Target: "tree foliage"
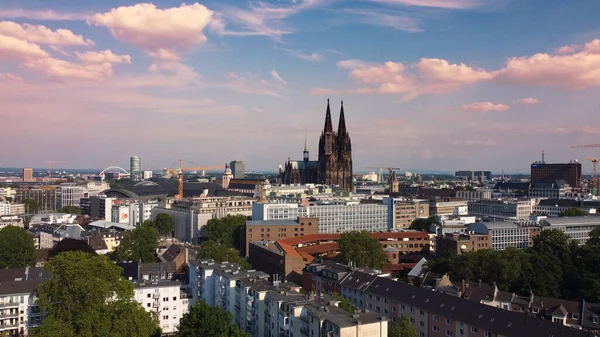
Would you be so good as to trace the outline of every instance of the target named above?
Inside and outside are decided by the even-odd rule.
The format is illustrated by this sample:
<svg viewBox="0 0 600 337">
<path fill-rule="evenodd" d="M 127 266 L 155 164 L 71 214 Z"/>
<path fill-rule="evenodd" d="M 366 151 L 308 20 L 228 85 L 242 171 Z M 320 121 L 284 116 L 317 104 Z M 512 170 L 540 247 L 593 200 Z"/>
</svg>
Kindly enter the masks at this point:
<svg viewBox="0 0 600 337">
<path fill-rule="evenodd" d="M 382 247 L 377 239 L 371 238 L 369 232 L 364 231 L 360 232 L 351 232 L 342 234 L 339 243 L 340 253 L 337 258 L 341 262 L 346 264 L 351 263 L 358 267 L 363 267 L 380 268 L 381 266 L 386 260 Z"/>
<path fill-rule="evenodd" d="M 16 268 L 30 266 L 34 266 L 36 260 L 34 240 L 24 229 L 14 226 L 8 226 L 0 230 L 0 269 L 7 268 Z"/>
<path fill-rule="evenodd" d="M 336 293 L 332 293 L 335 300 L 339 301 L 338 306 L 340 308 L 350 313 L 353 313 L 356 308 L 352 302 L 348 299 L 347 299 Z"/>
<path fill-rule="evenodd" d="M 600 301 L 600 252 L 600 227 L 590 231 L 590 238 L 585 245 L 581 246 L 562 232 L 555 230 L 544 230 L 535 238 L 533 246 L 527 250 L 520 250 L 510 247 L 503 251 L 480 250 L 457 256 L 448 256 L 428 261 L 428 266 L 432 271 L 440 273 L 449 273 L 451 278 L 455 280 L 480 280 L 489 284 L 496 282 L 498 289 L 527 295 L 532 290 L 536 296 L 543 296 L 577 300 L 583 299 L 595 302 Z"/>
<path fill-rule="evenodd" d="M 65 238 L 57 243 L 49 252 L 49 257 L 52 257 L 64 252 L 71 251 L 79 251 L 93 255 L 97 255 L 94 249 L 90 247 L 86 240 L 82 240 L 70 238 Z"/>
<path fill-rule="evenodd" d="M 418 218 L 414 220 L 413 221 L 410 226 L 409 229 L 422 231 L 423 230 L 428 230 L 430 225 L 432 224 L 441 225 L 440 220 L 435 216 L 431 216 L 428 218 Z"/>
<path fill-rule="evenodd" d="M 63 206 L 60 211 L 63 213 L 74 214 L 81 214 L 81 211 L 80 207 L 74 206 Z"/>
<path fill-rule="evenodd" d="M 79 336 L 94 337 L 98 336 L 133 337 L 149 337 L 158 331 L 158 326 L 151 314 L 146 312 L 142 306 L 133 300 L 133 284 L 122 277 L 122 269 L 103 256 L 94 256 L 81 252 L 64 252 L 50 259 L 45 267 L 50 276 L 49 280 L 41 284 L 38 289 L 39 298 L 38 302 L 39 308 L 47 314 L 40 327 L 31 331 L 31 337 L 48 337 Z"/>
<path fill-rule="evenodd" d="M 570 208 L 564 211 L 559 214 L 559 217 L 581 216 L 583 216 L 589 215 L 588 213 L 577 208 Z"/>
<path fill-rule="evenodd" d="M 224 311 L 218 307 L 213 307 L 208 305 L 203 301 L 199 301 L 192 307 L 188 313 L 184 314 L 180 321 L 178 337 L 185 337 L 207 336 L 216 337 L 247 337 L 248 335 L 239 329 L 232 321 L 233 319 L 230 313 Z"/>
<path fill-rule="evenodd" d="M 29 199 L 25 199 L 21 202 L 24 204 L 26 213 L 31 214 L 39 213 L 38 212 L 40 208 L 40 207 L 39 203 L 35 200 L 31 199 L 27 198 Z"/>
<path fill-rule="evenodd" d="M 144 225 L 150 225 L 155 228 L 155 229 L 160 235 L 167 236 L 172 236 L 175 229 L 174 223 L 172 218 L 169 214 L 163 213 L 159 213 L 153 221 L 149 220 L 144 221 Z"/>
<path fill-rule="evenodd" d="M 156 230 L 151 226 L 144 224 L 125 234 L 114 254 L 114 258 L 118 261 L 130 260 L 135 261 L 141 260 L 144 263 L 156 262 L 156 250 L 158 247 L 159 236 Z"/>
<path fill-rule="evenodd" d="M 205 239 L 217 242 L 227 247 L 234 248 L 240 250 L 241 248 L 241 234 L 242 228 L 247 220 L 247 217 L 242 215 L 228 215 L 219 219 L 210 219 L 202 229 Z"/>
<path fill-rule="evenodd" d="M 388 336 L 391 337 L 418 337 L 419 335 L 417 330 L 415 326 L 411 324 L 409 319 L 407 316 L 403 316 L 389 329 Z"/>
<path fill-rule="evenodd" d="M 206 258 L 213 259 L 219 262 L 227 261 L 232 262 L 239 264 L 242 268 L 247 270 L 252 268 L 250 264 L 244 259 L 240 256 L 240 252 L 234 248 L 230 248 L 222 244 L 217 243 L 211 240 L 204 242 L 199 250 L 198 254 L 198 258 Z"/>
</svg>

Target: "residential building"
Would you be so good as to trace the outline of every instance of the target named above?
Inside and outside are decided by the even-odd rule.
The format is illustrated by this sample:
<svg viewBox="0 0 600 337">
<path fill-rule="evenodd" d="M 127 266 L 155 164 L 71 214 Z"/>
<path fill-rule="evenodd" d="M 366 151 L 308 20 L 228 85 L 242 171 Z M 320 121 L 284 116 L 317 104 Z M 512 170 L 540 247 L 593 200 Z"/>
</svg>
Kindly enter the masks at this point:
<svg viewBox="0 0 600 337">
<path fill-rule="evenodd" d="M 157 281 L 134 281 L 134 299 L 143 306 L 146 311 L 155 314 L 163 333 L 170 335 L 176 333 L 180 320 L 186 312 L 187 313 L 191 304 L 189 294 L 183 291 L 181 282 L 166 280 L 161 280 Z"/>
<path fill-rule="evenodd" d="M 357 270 L 352 270 L 349 274 L 340 281 L 341 296 L 346 299 L 350 300 L 355 307 L 361 309 L 366 309 L 366 304 L 364 301 L 364 292 L 373 281 L 378 277 L 388 277 L 389 274 L 378 274 L 374 272 L 361 271 Z"/>
<path fill-rule="evenodd" d="M 383 203 L 388 205 L 388 227 L 391 229 L 404 229 L 409 227 L 416 218 L 429 218 L 429 202 L 424 200 L 413 200 L 409 201 L 402 199 L 388 197 L 383 199 Z"/>
<path fill-rule="evenodd" d="M 540 181 L 549 179 L 556 180 L 563 180 L 570 186 L 576 189 L 581 188 L 582 172 L 582 164 L 576 160 L 573 160 L 568 163 L 555 163 L 535 162 L 531 164 L 531 184 L 534 184 Z"/>
<path fill-rule="evenodd" d="M 533 238 L 541 232 L 540 227 L 538 226 L 528 224 L 522 225 L 517 223 L 507 222 L 478 222 L 468 226 L 469 233 L 471 233 L 488 236 L 488 244 L 491 242 L 490 248 L 494 250 L 503 250 L 509 247 L 514 247 L 520 249 L 527 249 L 533 245 Z M 482 243 L 486 241 L 483 239 Z"/>
<path fill-rule="evenodd" d="M 6 215 L 10 215 L 11 213 L 10 206 L 11 208 L 10 202 L 6 201 L 0 201 L 0 216 Z"/>
<path fill-rule="evenodd" d="M 0 188 L 0 197 L 4 199 L 8 198 L 12 198 L 13 200 L 16 198 L 17 190 L 13 188 L 9 187 L 2 187 L 4 188 Z"/>
<path fill-rule="evenodd" d="M 245 177 L 245 165 L 244 161 L 235 160 L 230 162 L 230 167 L 233 174 L 233 179 L 244 179 Z"/>
<path fill-rule="evenodd" d="M 504 200 L 500 199 L 494 200 L 487 200 L 473 201 L 468 203 L 468 213 L 471 215 L 493 218 L 515 220 L 519 220 L 528 219 L 533 212 L 533 206 L 536 204 L 534 199 L 519 200 L 515 199 Z"/>
<path fill-rule="evenodd" d="M 25 182 L 29 182 L 34 181 L 33 176 L 33 169 L 31 168 L 24 168 L 22 172 L 23 181 Z"/>
<path fill-rule="evenodd" d="M 117 199 L 108 197 L 102 193 L 98 195 L 80 199 L 80 206 L 82 214 L 88 215 L 92 220 L 96 220 L 100 219 L 105 220 L 112 220 L 112 207 L 113 203 L 116 203 Z"/>
<path fill-rule="evenodd" d="M 37 287 L 43 282 L 47 280 L 47 274 L 43 268 L 35 268 L 28 267 L 22 268 L 0 269 L 0 335 L 14 336 L 21 335 L 27 335 L 30 329 L 40 325 L 43 317 L 36 303 L 37 297 Z"/>
<path fill-rule="evenodd" d="M 251 220 L 247 221 L 244 230 L 245 234 L 242 254 L 248 257 L 249 251 L 249 243 L 256 241 L 274 241 L 282 238 L 302 236 L 306 235 L 317 234 L 319 226 L 318 218 L 311 218 L 301 217 L 294 221 L 290 220 Z"/>
<path fill-rule="evenodd" d="M 563 198 L 572 192 L 572 188 L 564 180 L 560 179 L 561 180 L 540 180 L 532 184 L 529 190 L 529 196 L 532 197 L 546 198 L 559 199 Z"/>
<path fill-rule="evenodd" d="M 563 232 L 572 239 L 578 242 L 579 246 L 585 244 L 590 237 L 589 233 L 600 225 L 600 216 L 578 216 L 576 217 L 568 217 L 548 218 L 540 220 L 540 225 L 542 230 L 554 229 Z"/>
<path fill-rule="evenodd" d="M 365 204 L 356 201 L 347 201 L 347 202 L 336 204 L 329 204 L 319 203 L 311 205 L 255 203 L 252 208 L 252 220 L 295 220 L 299 217 L 315 217 L 319 219 L 319 233 L 341 233 L 355 231 L 359 231 L 380 232 L 388 230 L 388 205 L 371 203 Z"/>
<path fill-rule="evenodd" d="M 141 169 L 141 157 L 137 156 L 131 156 L 130 159 L 130 175 L 131 179 L 135 180 L 139 180 L 142 176 L 141 175 L 142 170 Z"/>
<path fill-rule="evenodd" d="M 9 215 L 0 215 L 0 230 L 8 226 L 14 226 L 22 228 L 24 228 L 23 218 L 17 216 Z"/>
<path fill-rule="evenodd" d="M 488 249 L 492 249 L 492 242 L 489 234 L 476 234 L 472 232 L 467 233 L 448 233 L 442 236 L 436 236 L 436 255 L 440 256 L 453 255 L 460 255 L 464 253 Z"/>
<path fill-rule="evenodd" d="M 10 207 L 10 215 L 21 215 L 26 214 L 26 209 L 25 204 L 20 203 L 14 204 L 16 203 L 12 203 Z"/>
</svg>

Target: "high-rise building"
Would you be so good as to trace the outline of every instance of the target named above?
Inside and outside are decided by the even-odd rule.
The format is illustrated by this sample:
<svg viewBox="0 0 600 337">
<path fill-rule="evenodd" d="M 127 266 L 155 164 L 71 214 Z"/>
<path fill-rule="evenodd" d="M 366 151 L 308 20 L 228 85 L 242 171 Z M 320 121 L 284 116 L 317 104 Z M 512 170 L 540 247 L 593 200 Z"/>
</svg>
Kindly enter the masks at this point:
<svg viewBox="0 0 600 337">
<path fill-rule="evenodd" d="M 230 167 L 233 174 L 233 178 L 236 179 L 244 179 L 245 177 L 245 162 L 243 161 L 239 161 L 235 160 L 237 161 L 231 161 L 230 163 Z"/>
<path fill-rule="evenodd" d="M 148 170 L 144 170 L 146 171 L 143 171 L 143 178 L 144 180 L 151 179 L 153 175 L 153 172 Z"/>
<path fill-rule="evenodd" d="M 570 186 L 574 188 L 581 188 L 582 170 L 582 166 L 580 162 L 574 160 L 567 163 L 553 163 L 553 164 L 542 162 L 536 162 L 531 165 L 531 183 L 532 185 L 543 180 L 563 180 Z"/>
<path fill-rule="evenodd" d="M 22 174 L 24 183 L 25 182 L 29 182 L 33 181 L 33 169 L 31 168 L 24 168 Z"/>
<path fill-rule="evenodd" d="M 130 177 L 135 180 L 137 180 L 141 178 L 141 157 L 137 156 L 131 156 L 130 159 Z"/>
</svg>

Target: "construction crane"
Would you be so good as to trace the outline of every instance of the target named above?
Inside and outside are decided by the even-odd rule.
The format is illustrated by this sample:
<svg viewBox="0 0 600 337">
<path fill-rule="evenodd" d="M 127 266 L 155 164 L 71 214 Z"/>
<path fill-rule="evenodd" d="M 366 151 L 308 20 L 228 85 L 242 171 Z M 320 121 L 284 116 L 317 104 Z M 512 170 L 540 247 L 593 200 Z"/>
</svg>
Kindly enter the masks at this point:
<svg viewBox="0 0 600 337">
<path fill-rule="evenodd" d="M 400 168 L 388 167 L 365 167 L 368 169 L 379 170 L 378 179 L 379 182 L 383 182 L 383 170 L 386 169 L 388 170 L 389 174 L 391 174 L 392 170 L 401 170 Z"/>
<path fill-rule="evenodd" d="M 178 179 L 178 193 L 176 196 L 177 199 L 183 199 L 183 178 L 184 172 L 189 171 L 196 171 L 215 170 L 222 169 L 224 166 L 211 166 L 189 167 L 183 167 L 183 160 L 180 159 L 179 164 L 180 162 L 179 168 L 164 168 L 163 171 L 167 173 L 177 175 Z"/>
<path fill-rule="evenodd" d="M 587 158 L 588 161 L 592 162 L 593 166 L 593 170 L 592 185 L 593 183 L 592 191 L 592 195 L 595 196 L 597 195 L 598 183 L 597 170 L 597 166 L 598 160 L 595 158 Z"/>
<path fill-rule="evenodd" d="M 46 161 L 48 162 L 43 162 L 48 165 L 48 177 L 51 178 L 52 176 L 52 171 L 51 173 L 52 168 L 52 164 L 61 163 L 66 163 L 66 161 Z"/>
<path fill-rule="evenodd" d="M 587 144 L 585 145 L 574 145 L 570 147 L 572 148 L 596 148 L 600 147 L 600 144 Z"/>
</svg>

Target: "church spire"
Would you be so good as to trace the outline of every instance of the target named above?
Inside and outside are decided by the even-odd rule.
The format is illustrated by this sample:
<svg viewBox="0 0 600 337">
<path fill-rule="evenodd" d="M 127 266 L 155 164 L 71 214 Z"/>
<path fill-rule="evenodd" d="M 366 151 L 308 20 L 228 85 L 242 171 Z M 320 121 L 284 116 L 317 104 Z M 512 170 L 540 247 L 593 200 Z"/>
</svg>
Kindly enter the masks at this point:
<svg viewBox="0 0 600 337">
<path fill-rule="evenodd" d="M 341 106 L 340 117 L 338 127 L 338 131 L 337 129 L 338 135 L 342 136 L 346 134 L 346 128 L 344 112 L 343 101 L 341 101 Z"/>
<path fill-rule="evenodd" d="M 329 103 L 329 99 L 327 99 L 327 106 L 325 124 L 324 129 L 324 133 L 328 133 L 327 132 L 333 133 L 333 129 L 331 115 L 330 107 Z"/>
</svg>

